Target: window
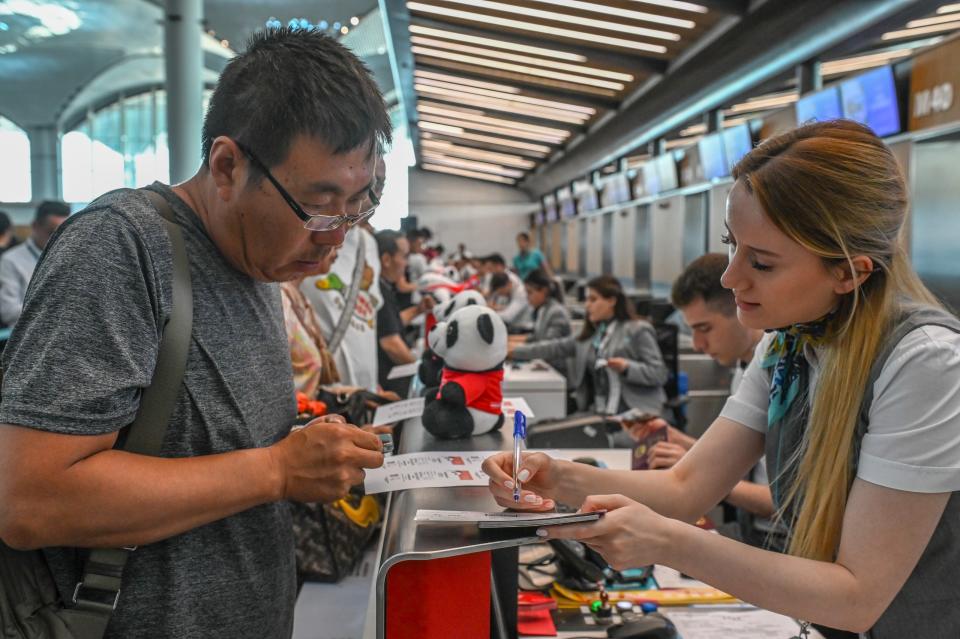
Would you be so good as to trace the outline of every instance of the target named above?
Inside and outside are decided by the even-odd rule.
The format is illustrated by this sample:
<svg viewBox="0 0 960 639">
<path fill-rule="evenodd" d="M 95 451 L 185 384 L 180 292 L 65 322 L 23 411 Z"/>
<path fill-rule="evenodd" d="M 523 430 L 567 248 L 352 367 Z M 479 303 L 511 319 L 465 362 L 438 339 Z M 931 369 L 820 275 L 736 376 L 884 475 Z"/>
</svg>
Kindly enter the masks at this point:
<svg viewBox="0 0 960 639">
<path fill-rule="evenodd" d="M 9 120 L 0 115 L 0 147 L 3 151 L 0 161 L 0 202 L 30 202 L 32 197 L 30 143 L 26 132 Z"/>
</svg>

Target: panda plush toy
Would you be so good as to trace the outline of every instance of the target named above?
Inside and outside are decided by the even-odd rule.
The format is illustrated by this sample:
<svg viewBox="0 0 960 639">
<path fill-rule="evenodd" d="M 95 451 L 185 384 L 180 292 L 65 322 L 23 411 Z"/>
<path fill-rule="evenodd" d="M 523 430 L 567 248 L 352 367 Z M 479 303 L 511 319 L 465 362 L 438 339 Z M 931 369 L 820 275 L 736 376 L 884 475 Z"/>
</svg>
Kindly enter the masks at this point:
<svg viewBox="0 0 960 639">
<path fill-rule="evenodd" d="M 503 363 L 507 354 L 507 327 L 497 313 L 484 306 L 472 304 L 455 311 L 448 320 L 438 324 L 429 337 L 430 348 L 445 361 L 439 391 L 428 395 L 422 422 L 427 431 L 439 438 L 452 439 L 487 433 L 501 426 L 504 419 L 501 409 L 502 399 Z"/>
<path fill-rule="evenodd" d="M 442 369 L 444 364 L 443 359 L 430 348 L 429 337 L 438 322 L 446 321 L 457 311 L 467 306 L 473 305 L 486 306 L 486 301 L 482 294 L 474 290 L 469 290 L 461 292 L 445 302 L 434 307 L 428 320 L 426 327 L 427 345 L 418 370 L 418 374 L 421 384 L 427 389 L 436 389 L 441 381 Z"/>
</svg>

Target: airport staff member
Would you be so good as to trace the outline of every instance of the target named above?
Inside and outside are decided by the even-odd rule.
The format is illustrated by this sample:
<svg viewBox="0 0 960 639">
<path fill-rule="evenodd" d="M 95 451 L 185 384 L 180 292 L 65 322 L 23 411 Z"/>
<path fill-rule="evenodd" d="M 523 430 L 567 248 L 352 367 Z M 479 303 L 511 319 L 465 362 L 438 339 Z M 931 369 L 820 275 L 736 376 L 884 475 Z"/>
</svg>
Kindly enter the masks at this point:
<svg viewBox="0 0 960 639">
<path fill-rule="evenodd" d="M 738 389 L 715 422 L 682 461 L 668 471 L 620 472 L 555 460 L 540 452 L 524 456 L 522 504 L 535 509 L 550 508 L 555 500 L 608 511 L 600 522 L 543 530 L 545 538 L 577 538 L 597 549 L 616 568 L 664 563 L 753 604 L 795 618 L 862 633 L 874 639 L 960 636 L 960 496 L 960 321 L 942 309 L 911 268 L 900 236 L 908 205 L 905 183 L 891 150 L 865 126 L 842 120 L 807 125 L 764 142 L 736 165 L 726 218 L 731 261 L 722 281 L 736 295 L 739 319 L 749 327 L 768 330 Z M 718 502 L 766 451 L 774 500 L 791 532 L 787 555 L 757 549 L 687 524 Z M 488 458 L 484 466 L 498 502 L 513 507 L 510 453 Z"/>
<path fill-rule="evenodd" d="M 675 281 L 671 293 L 671 300 L 692 331 L 694 350 L 708 355 L 721 366 L 734 368 L 730 394 L 735 394 L 741 382 L 744 370 L 753 358 L 756 347 L 763 335 L 763 331 L 745 326 L 737 319 L 737 306 L 732 292 L 721 285 L 721 278 L 728 265 L 728 255 L 713 253 L 701 256 L 689 264 Z M 754 546 L 782 549 L 782 530 L 771 521 L 774 510 L 765 464 L 762 458 L 749 474 L 750 480 L 739 481 L 724 501 L 737 508 L 736 536 Z M 631 433 L 638 440 L 642 439 L 653 429 L 668 428 L 668 440 L 655 443 L 648 453 L 650 469 L 670 468 L 682 458 L 697 440 L 658 418 L 645 422 L 638 423 L 631 428 Z"/>
<path fill-rule="evenodd" d="M 378 436 L 336 421 L 320 421 L 290 434 L 295 414 L 293 383 L 277 283 L 318 272 L 325 257 L 363 216 L 378 151 L 390 138 L 390 120 L 381 95 L 367 68 L 344 46 L 317 31 L 281 29 L 256 33 L 245 52 L 230 60 L 215 89 L 203 125 L 203 165 L 193 178 L 173 188 L 157 183 L 150 188 L 168 200 L 182 228 L 193 279 L 193 339 L 161 459 L 113 450 L 119 431 L 134 420 L 142 389 L 151 383 L 163 323 L 171 312 L 172 256 L 167 232 L 145 194 L 129 190 L 113 191 L 70 219 L 52 241 L 37 268 L 21 317 L 5 352 L 0 434 L 0 538 L 15 548 L 43 548 L 64 601 L 70 601 L 78 581 L 76 548 L 133 546 L 107 637 L 129 639 L 153 637 L 252 637 L 285 639 L 291 637 L 296 589 L 292 528 L 286 500 L 332 502 L 363 479 L 363 470 L 383 464 Z"/>
<path fill-rule="evenodd" d="M 574 363 L 570 380 L 575 393 L 578 410 L 613 415 L 633 409 L 640 412 L 660 414 L 666 397 L 663 387 L 669 374 L 658 345 L 653 327 L 647 322 L 633 318 L 628 301 L 618 281 L 608 274 L 591 279 L 587 284 L 585 307 L 587 317 L 580 335 L 515 346 L 509 356 L 516 360 L 573 358 Z M 624 439 L 617 442 L 624 446 L 631 445 L 630 437 L 624 432 Z"/>
</svg>

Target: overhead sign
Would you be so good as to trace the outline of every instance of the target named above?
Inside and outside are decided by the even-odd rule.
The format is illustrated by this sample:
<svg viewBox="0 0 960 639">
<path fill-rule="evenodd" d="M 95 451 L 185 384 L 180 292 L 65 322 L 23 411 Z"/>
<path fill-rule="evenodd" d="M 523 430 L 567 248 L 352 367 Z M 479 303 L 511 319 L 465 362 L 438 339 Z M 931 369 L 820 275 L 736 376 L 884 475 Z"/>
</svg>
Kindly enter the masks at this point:
<svg viewBox="0 0 960 639">
<path fill-rule="evenodd" d="M 960 121 L 960 97 L 956 94 L 960 86 L 960 65 L 956 64 L 960 56 L 960 40 L 954 40 L 920 55 L 914 61 L 910 82 L 909 129 L 914 131 Z"/>
</svg>

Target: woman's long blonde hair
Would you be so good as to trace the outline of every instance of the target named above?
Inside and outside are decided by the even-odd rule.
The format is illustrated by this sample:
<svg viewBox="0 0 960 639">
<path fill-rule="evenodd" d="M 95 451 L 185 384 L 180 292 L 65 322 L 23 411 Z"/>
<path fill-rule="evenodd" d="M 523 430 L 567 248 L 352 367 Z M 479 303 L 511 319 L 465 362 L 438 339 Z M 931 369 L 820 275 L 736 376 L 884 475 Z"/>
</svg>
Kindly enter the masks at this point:
<svg viewBox="0 0 960 639">
<path fill-rule="evenodd" d="M 838 548 L 846 504 L 853 473 L 853 438 L 871 367 L 883 346 L 884 338 L 904 300 L 940 306 L 938 301 L 923 285 L 909 263 L 904 244 L 903 229 L 909 203 L 903 175 L 890 149 L 866 127 L 850 121 L 840 120 L 806 125 L 764 142 L 742 159 L 733 174 L 757 199 L 770 219 L 781 231 L 832 267 L 845 264 L 853 271 L 852 257 L 862 255 L 872 258 L 876 270 L 859 287 L 842 298 L 822 362 L 822 368 L 801 450 L 792 460 L 797 466 L 797 482 L 787 491 L 780 515 L 792 508 L 795 514 L 789 545 L 790 554 L 833 562 Z"/>
</svg>

